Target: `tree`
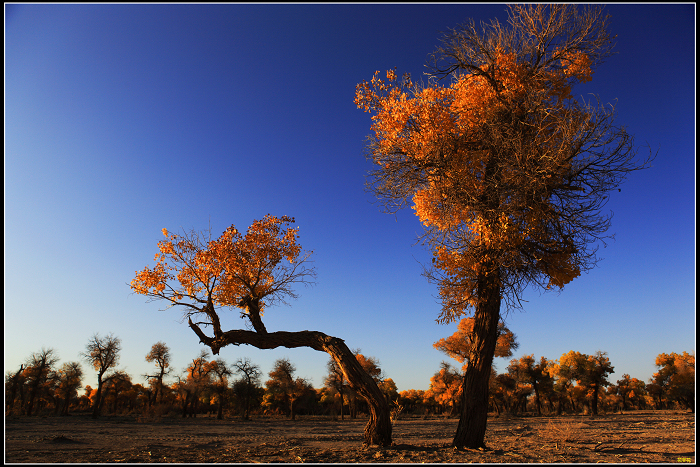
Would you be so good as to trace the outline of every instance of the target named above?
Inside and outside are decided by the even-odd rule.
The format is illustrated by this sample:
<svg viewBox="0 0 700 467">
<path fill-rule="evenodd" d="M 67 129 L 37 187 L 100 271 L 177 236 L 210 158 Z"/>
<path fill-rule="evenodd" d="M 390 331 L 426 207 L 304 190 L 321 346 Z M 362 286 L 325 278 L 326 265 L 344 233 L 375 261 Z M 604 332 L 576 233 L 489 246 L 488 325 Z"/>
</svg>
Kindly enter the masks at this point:
<svg viewBox="0 0 700 467">
<path fill-rule="evenodd" d="M 376 383 L 362 368 L 342 340 L 316 331 L 268 332 L 262 320 L 264 308 L 296 297 L 293 287 L 298 284 L 309 285 L 316 271 L 306 267 L 310 252 L 305 253 L 297 242 L 298 228 L 289 227 L 295 220 L 285 216 L 278 218 L 268 215 L 264 219 L 254 221 L 244 236 L 232 225 L 218 239 L 212 240 L 211 232 L 174 234 L 162 229 L 167 239 L 158 243 L 160 252 L 155 255 L 156 265 L 152 268 L 146 267 L 132 280 L 131 287 L 135 292 L 183 308 L 190 327 L 203 344 L 207 345 L 216 356 L 224 346 L 246 344 L 262 349 L 306 347 L 329 353 L 342 369 L 350 386 L 355 389 L 367 400 L 370 407 L 370 418 L 364 432 L 364 444 L 391 445 L 391 425 L 389 407 Z M 239 308 L 241 317 L 251 326 L 252 330 L 237 329 L 226 331 L 221 328 L 219 313 L 215 307 Z M 206 326 L 211 328 L 211 336 L 201 329 Z"/>
<path fill-rule="evenodd" d="M 94 418 L 98 418 L 100 414 L 102 403 L 101 397 L 104 383 L 111 378 L 112 375 L 105 376 L 108 371 L 118 365 L 121 348 L 121 340 L 110 333 L 105 337 L 101 337 L 96 332 L 90 339 L 86 347 L 86 351 L 80 354 L 87 363 L 88 363 L 97 371 L 98 385 L 96 392 L 92 416 Z"/>
<path fill-rule="evenodd" d="M 613 39 L 608 33 L 608 18 L 599 6 L 539 5 L 509 5 L 508 27 L 495 20 L 478 28 L 472 20 L 445 35 L 430 64 L 432 78 L 426 85 L 414 84 L 407 74 L 400 79 L 390 70 L 385 79 L 374 78 L 357 86 L 355 104 L 373 115 L 372 132 L 367 149 L 369 159 L 378 166 L 370 174 L 368 185 L 388 212 L 395 212 L 411 202 L 425 229 L 422 239 L 434 254 L 432 266 L 424 271 L 427 278 L 439 286 L 442 309 L 438 322 L 450 322 L 473 310 L 475 349 L 464 377 L 462 412 L 453 443 L 457 447 L 485 447 L 489 374 L 496 344 L 502 303 L 508 308 L 521 307 L 521 296 L 526 287 L 560 288 L 597 263 L 597 244 L 605 241 L 612 216 L 600 213 L 608 198 L 630 172 L 644 168 L 651 159 L 637 165 L 632 137 L 622 128 L 614 125 L 614 108 L 573 100 L 571 90 L 577 83 L 589 81 L 596 66 L 612 53 Z M 449 85 L 441 85 L 439 79 L 450 77 Z"/>
<path fill-rule="evenodd" d="M 57 400 L 63 400 L 63 408 L 60 415 L 68 415 L 70 403 L 72 398 L 77 397 L 77 390 L 81 387 L 83 373 L 81 365 L 77 362 L 68 362 L 63 364 L 57 373 L 58 380 L 57 395 Z"/>
<path fill-rule="evenodd" d="M 598 414 L 598 402 L 599 396 L 604 388 L 610 385 L 607 379 L 607 375 L 614 372 L 614 368 L 610 363 L 607 357 L 607 352 L 598 351 L 593 355 L 586 355 L 572 350 L 562 356 L 559 360 L 559 371 L 571 378 L 576 379 L 578 387 L 584 389 L 584 395 L 590 400 L 591 406 L 591 412 L 594 416 Z"/>
<path fill-rule="evenodd" d="M 109 408 L 111 403 L 111 413 L 117 414 L 119 409 L 120 403 L 123 408 L 127 403 L 125 395 L 129 393 L 132 389 L 133 385 L 131 380 L 131 376 L 121 369 L 113 372 L 108 379 L 105 380 L 104 388 L 104 392 L 101 397 L 101 403 Z"/>
<path fill-rule="evenodd" d="M 169 347 L 164 343 L 159 341 L 153 345 L 150 351 L 145 358 L 147 362 L 154 362 L 157 369 L 158 369 L 158 373 L 154 375 L 143 375 L 148 379 L 155 379 L 155 392 L 153 397 L 158 403 L 162 402 L 163 394 L 163 379 L 171 370 L 170 366 L 171 356 Z"/>
<path fill-rule="evenodd" d="M 47 383 L 52 378 L 55 371 L 55 366 L 59 360 L 55 353 L 54 349 L 46 349 L 42 348 L 40 352 L 33 353 L 27 361 L 24 372 L 24 376 L 29 390 L 29 397 L 26 414 L 31 417 L 35 402 Z"/>
<path fill-rule="evenodd" d="M 344 413 L 343 408 L 345 403 L 344 396 L 346 387 L 345 376 L 342 370 L 334 360 L 330 358 L 327 364 L 328 373 L 324 381 L 324 386 L 336 391 L 339 396 L 340 402 L 340 408 L 341 420 L 344 420 Z"/>
<path fill-rule="evenodd" d="M 260 383 L 260 378 L 262 374 L 258 365 L 254 365 L 248 358 L 238 360 L 233 364 L 236 373 L 241 375 L 241 379 L 234 383 L 234 392 L 243 400 L 243 419 L 248 421 L 250 411 L 251 403 L 254 397 L 256 390 Z"/>
<path fill-rule="evenodd" d="M 186 415 L 188 406 L 187 401 L 189 398 L 189 417 L 196 417 L 199 407 L 199 397 L 201 392 L 211 384 L 212 376 L 212 368 L 208 361 L 209 355 L 207 351 L 202 349 L 198 357 L 194 358 L 186 369 L 187 393 L 185 397 L 185 401 L 183 413 L 183 417 Z"/>
<path fill-rule="evenodd" d="M 656 357 L 655 363 L 659 370 L 653 377 L 651 381 L 661 389 L 659 392 L 666 395 L 670 401 L 676 401 L 686 408 L 694 412 L 695 392 L 695 355 L 684 352 L 682 354 L 672 353 L 668 354 L 662 353 Z"/>
<path fill-rule="evenodd" d="M 447 338 L 443 338 L 433 344 L 434 348 L 443 352 L 460 362 L 464 364 L 462 368 L 463 372 L 467 369 L 469 361 L 469 357 L 474 350 L 474 318 L 463 318 L 458 324 L 458 329 L 454 334 Z M 494 356 L 497 357 L 511 357 L 519 345 L 513 332 L 508 329 L 503 321 L 499 321 L 498 328 L 498 336 Z"/>
<path fill-rule="evenodd" d="M 295 420 L 295 402 L 300 398 L 307 393 L 310 387 L 308 382 L 302 378 L 295 378 L 296 367 L 286 358 L 282 358 L 275 361 L 269 375 L 271 379 L 266 382 L 267 390 L 270 394 L 277 398 L 281 403 L 287 407 L 290 420 Z"/>
<path fill-rule="evenodd" d="M 223 420 L 223 412 L 224 402 L 226 398 L 226 394 L 228 387 L 228 378 L 233 374 L 233 370 L 227 365 L 223 359 L 219 358 L 209 363 L 210 370 L 215 379 L 213 386 L 217 396 L 218 401 L 217 420 Z"/>
<path fill-rule="evenodd" d="M 549 388 L 552 387 L 552 379 L 548 371 L 549 363 L 545 357 L 541 357 L 540 361 L 537 364 L 534 358 L 534 354 L 522 356 L 519 360 L 513 359 L 508 368 L 508 373 L 512 375 L 516 380 L 531 385 L 535 396 L 535 406 L 538 415 L 541 415 L 541 406 L 540 395 Z"/>
<path fill-rule="evenodd" d="M 644 388 L 644 383 L 635 378 L 631 378 L 629 374 L 623 374 L 622 379 L 617 381 L 617 384 L 614 392 L 620 397 L 620 411 L 627 410 L 627 404 L 638 392 L 640 388 Z"/>
<path fill-rule="evenodd" d="M 462 392 L 461 380 L 459 372 L 451 367 L 448 363 L 443 361 L 440 366 L 440 370 L 433 375 L 430 380 L 430 386 L 424 395 L 429 398 L 432 397 L 439 405 L 442 410 L 448 407 L 450 415 L 457 413 L 458 402 Z"/>
<path fill-rule="evenodd" d="M 12 415 L 15 403 L 18 391 L 20 394 L 20 413 L 24 404 L 24 392 L 26 380 L 24 371 L 25 369 L 24 364 L 21 364 L 18 370 L 14 373 L 6 372 L 5 379 L 5 402 L 6 408 L 5 415 Z"/>
</svg>

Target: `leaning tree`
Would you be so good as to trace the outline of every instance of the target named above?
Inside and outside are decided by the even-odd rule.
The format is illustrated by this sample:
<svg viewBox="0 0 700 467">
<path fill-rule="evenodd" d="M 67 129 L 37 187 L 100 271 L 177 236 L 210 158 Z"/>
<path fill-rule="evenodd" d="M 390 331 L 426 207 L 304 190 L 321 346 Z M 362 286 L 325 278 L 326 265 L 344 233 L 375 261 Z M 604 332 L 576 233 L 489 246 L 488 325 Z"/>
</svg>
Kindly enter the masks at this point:
<svg viewBox="0 0 700 467">
<path fill-rule="evenodd" d="M 471 21 L 448 33 L 428 64 L 431 76 L 427 83 L 413 83 L 407 74 L 401 78 L 392 70 L 357 86 L 355 103 L 373 116 L 367 156 L 375 165 L 367 184 L 390 213 L 412 204 L 426 230 L 423 238 L 434 254 L 432 266 L 425 271 L 428 278 L 438 285 L 443 308 L 438 321 L 450 322 L 474 311 L 474 343 L 463 383 L 461 416 L 454 440 L 455 447 L 483 448 L 487 417 L 489 376 L 496 346 L 501 307 L 520 307 L 523 290 L 529 286 L 559 289 L 597 263 L 597 245 L 608 237 L 611 216 L 601 212 L 611 191 L 616 190 L 629 173 L 646 166 L 649 160 L 637 163 L 631 135 L 614 124 L 614 108 L 572 98 L 572 86 L 590 80 L 595 67 L 612 53 L 613 39 L 608 32 L 608 19 L 596 5 L 510 5 L 507 26 L 496 21 L 478 26 Z"/>
<path fill-rule="evenodd" d="M 181 235 L 162 230 L 166 239 L 158 243 L 160 252 L 155 255 L 155 265 L 137 272 L 130 286 L 135 292 L 183 308 L 190 327 L 202 342 L 216 355 L 223 346 L 247 344 L 260 349 L 308 347 L 329 353 L 342 370 L 350 386 L 367 400 L 371 416 L 364 432 L 364 444 L 387 446 L 391 444 L 391 426 L 389 406 L 375 382 L 362 367 L 343 340 L 317 331 L 268 332 L 262 319 L 265 308 L 295 298 L 294 286 L 299 284 L 310 285 L 315 275 L 314 269 L 307 266 L 311 252 L 304 252 L 298 242 L 298 228 L 292 228 L 293 218 L 285 216 L 278 218 L 267 214 L 262 220 L 256 220 L 243 236 L 234 226 L 228 227 L 218 239 L 212 239 L 211 232 L 186 232 Z M 237 309 L 250 328 L 223 331 L 219 314 L 221 309 Z"/>
</svg>

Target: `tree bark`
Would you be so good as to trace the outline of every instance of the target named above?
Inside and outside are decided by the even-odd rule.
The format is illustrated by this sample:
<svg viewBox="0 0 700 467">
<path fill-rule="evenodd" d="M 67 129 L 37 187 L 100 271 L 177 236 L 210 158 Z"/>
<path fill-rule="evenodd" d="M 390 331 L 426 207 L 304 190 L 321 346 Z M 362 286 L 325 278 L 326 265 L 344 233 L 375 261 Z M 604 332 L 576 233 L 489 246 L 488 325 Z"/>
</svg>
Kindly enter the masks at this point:
<svg viewBox="0 0 700 467">
<path fill-rule="evenodd" d="M 204 334 L 198 325 L 189 320 L 189 325 L 199 338 L 200 342 L 210 347 L 214 355 L 218 355 L 220 348 L 230 345 L 248 344 L 260 349 L 270 349 L 280 347 L 294 348 L 301 347 L 307 347 L 328 353 L 340 367 L 351 388 L 364 397 L 368 404 L 370 415 L 369 421 L 364 431 L 364 439 L 363 444 L 368 445 L 391 446 L 392 429 L 389 406 L 374 380 L 365 371 L 342 339 L 326 335 L 318 331 L 279 332 L 258 332 L 243 330 L 235 330 L 224 332 L 215 337 L 210 337 Z"/>
<path fill-rule="evenodd" d="M 453 446 L 459 449 L 466 448 L 486 448 L 484 441 L 487 423 L 489 380 L 492 362 L 494 357 L 498 331 L 497 327 L 500 316 L 500 291 L 497 274 L 493 274 L 482 277 L 479 286 L 479 297 L 483 300 L 476 306 L 474 329 L 474 353 L 470 360 L 464 377 L 462 391 L 462 403 L 460 419 L 453 442 Z"/>
</svg>

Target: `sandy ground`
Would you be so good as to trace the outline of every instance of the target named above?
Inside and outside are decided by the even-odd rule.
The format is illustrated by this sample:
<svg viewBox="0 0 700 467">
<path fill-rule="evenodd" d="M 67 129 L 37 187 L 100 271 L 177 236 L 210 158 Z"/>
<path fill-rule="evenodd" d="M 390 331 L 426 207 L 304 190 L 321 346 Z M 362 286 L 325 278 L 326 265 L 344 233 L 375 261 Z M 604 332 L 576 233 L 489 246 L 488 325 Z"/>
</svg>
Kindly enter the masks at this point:
<svg viewBox="0 0 700 467">
<path fill-rule="evenodd" d="M 233 419 L 219 421 L 209 417 L 145 420 L 134 417 L 105 417 L 93 421 L 87 414 L 62 417 L 14 417 L 5 419 L 5 463 L 39 462 L 44 463 L 122 462 L 133 463 L 157 462 L 201 463 L 234 462 L 274 463 L 349 463 L 353 462 L 408 463 L 432 462 L 527 463 L 531 462 L 604 463 L 639 462 L 662 463 L 695 462 L 695 414 L 674 411 L 662 412 L 645 411 L 601 416 L 523 417 L 489 418 L 486 438 L 487 450 L 456 450 L 450 446 L 457 424 L 457 419 L 405 417 L 394 422 L 393 433 L 394 446 L 385 448 L 361 446 L 362 434 L 366 419 L 336 421 L 320 418 L 300 417 L 295 421 L 283 419 L 259 418 L 248 421 Z"/>
</svg>

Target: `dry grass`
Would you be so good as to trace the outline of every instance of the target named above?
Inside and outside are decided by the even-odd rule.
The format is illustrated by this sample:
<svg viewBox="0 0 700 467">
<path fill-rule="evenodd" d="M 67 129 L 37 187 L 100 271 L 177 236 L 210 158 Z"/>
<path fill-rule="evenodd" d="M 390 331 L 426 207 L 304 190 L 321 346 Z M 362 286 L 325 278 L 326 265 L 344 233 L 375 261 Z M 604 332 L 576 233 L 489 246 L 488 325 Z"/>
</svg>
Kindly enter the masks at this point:
<svg viewBox="0 0 700 467">
<path fill-rule="evenodd" d="M 583 436 L 582 430 L 586 425 L 582 422 L 573 420 L 559 419 L 552 419 L 550 418 L 544 426 L 536 429 L 536 434 L 546 443 L 553 443 L 558 450 L 568 444 L 566 443 L 573 443 L 581 441 Z"/>
</svg>

